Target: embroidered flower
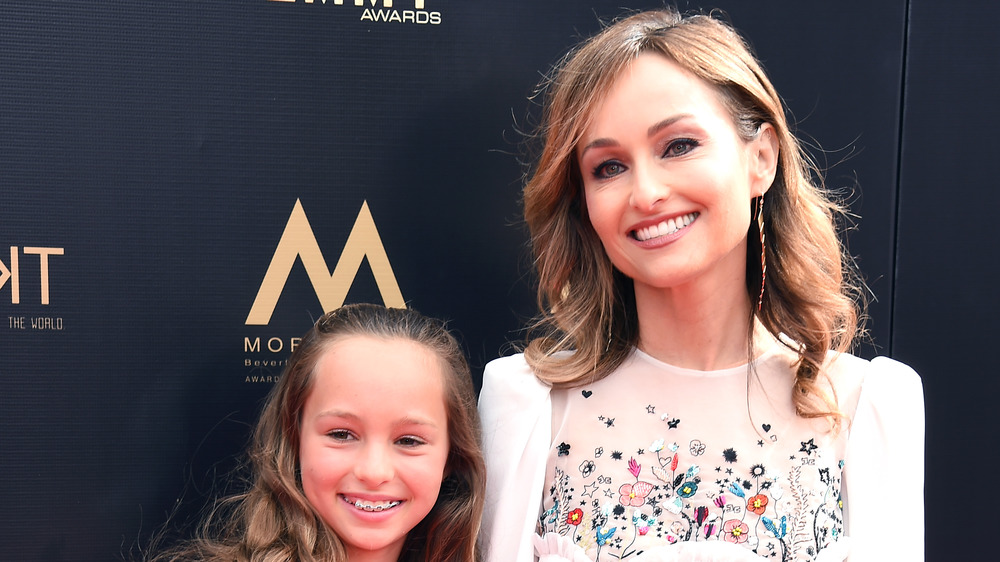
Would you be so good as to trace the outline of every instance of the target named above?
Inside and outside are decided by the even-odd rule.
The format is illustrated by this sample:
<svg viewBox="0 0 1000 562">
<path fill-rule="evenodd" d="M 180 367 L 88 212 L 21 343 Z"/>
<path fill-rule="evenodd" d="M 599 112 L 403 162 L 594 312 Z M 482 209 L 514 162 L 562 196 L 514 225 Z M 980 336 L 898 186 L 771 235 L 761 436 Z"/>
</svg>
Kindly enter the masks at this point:
<svg viewBox="0 0 1000 562">
<path fill-rule="evenodd" d="M 664 447 L 664 439 L 661 438 L 656 440 L 651 444 L 650 449 L 651 452 L 657 452 L 661 451 Z"/>
<path fill-rule="evenodd" d="M 714 499 L 714 503 L 717 507 L 722 508 L 725 506 L 726 502 L 725 496 L 723 495 L 719 495 Z"/>
<path fill-rule="evenodd" d="M 700 526 L 704 522 L 707 520 L 709 513 L 709 509 L 705 506 L 700 506 L 695 509 L 695 518 L 696 524 Z"/>
<path fill-rule="evenodd" d="M 628 469 L 631 474 L 637 479 L 641 471 L 641 467 L 634 458 L 630 458 L 628 462 Z"/>
<path fill-rule="evenodd" d="M 582 522 L 583 512 L 581 508 L 576 508 L 569 513 L 567 517 L 567 523 L 572 525 L 577 526 Z"/>
<path fill-rule="evenodd" d="M 590 460 L 585 460 L 580 464 L 579 469 L 583 478 L 588 478 L 594 471 L 596 467 L 595 463 Z"/>
<path fill-rule="evenodd" d="M 723 456 L 726 462 L 733 463 L 737 462 L 737 452 L 732 448 L 728 448 L 723 451 Z"/>
<path fill-rule="evenodd" d="M 613 527 L 605 531 L 602 526 L 598 526 L 597 531 L 597 541 L 599 546 L 605 545 L 611 537 L 613 537 L 618 527 Z"/>
<path fill-rule="evenodd" d="M 690 441 L 689 448 L 690 453 L 694 456 L 698 456 L 703 455 L 706 449 L 706 445 L 698 439 Z"/>
<path fill-rule="evenodd" d="M 766 471 L 763 465 L 758 464 L 753 466 L 752 466 L 750 470 L 752 477 L 756 478 L 760 478 L 764 475 Z"/>
<path fill-rule="evenodd" d="M 735 544 L 739 544 L 747 541 L 749 537 L 749 527 L 743 522 L 736 519 L 732 519 L 726 521 L 723 525 L 723 535 L 725 540 Z"/>
<path fill-rule="evenodd" d="M 682 484 L 677 490 L 677 495 L 684 498 L 688 498 L 694 495 L 697 491 L 698 487 L 698 483 L 693 481 L 687 481 Z"/>
<path fill-rule="evenodd" d="M 651 518 L 647 518 L 647 515 L 643 514 L 633 514 L 633 525 L 637 528 L 639 536 L 644 536 L 648 533 L 650 526 L 655 525 L 657 521 L 655 517 Z"/>
<path fill-rule="evenodd" d="M 767 496 L 761 494 L 757 494 L 749 499 L 747 505 L 747 509 L 757 515 L 762 515 L 765 511 L 768 500 Z"/>
<path fill-rule="evenodd" d="M 639 481 L 634 484 L 625 483 L 619 489 L 620 498 L 619 503 L 625 506 L 638 507 L 644 505 L 646 496 L 653 490 L 652 484 L 643 481 Z"/>
<path fill-rule="evenodd" d="M 706 539 L 712 537 L 715 533 L 716 525 L 712 522 L 708 522 L 704 527 L 704 535 Z"/>
</svg>

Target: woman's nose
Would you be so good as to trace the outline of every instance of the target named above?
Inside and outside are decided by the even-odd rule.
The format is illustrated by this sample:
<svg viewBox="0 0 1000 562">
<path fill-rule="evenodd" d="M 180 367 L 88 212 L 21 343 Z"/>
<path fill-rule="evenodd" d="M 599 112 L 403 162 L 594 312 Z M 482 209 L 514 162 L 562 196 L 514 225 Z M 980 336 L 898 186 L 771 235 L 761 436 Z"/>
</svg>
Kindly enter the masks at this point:
<svg viewBox="0 0 1000 562">
<path fill-rule="evenodd" d="M 629 203 L 634 208 L 640 211 L 647 212 L 654 210 L 659 204 L 669 198 L 671 191 L 663 177 L 652 166 L 637 164 L 633 167 L 631 192 Z"/>
</svg>

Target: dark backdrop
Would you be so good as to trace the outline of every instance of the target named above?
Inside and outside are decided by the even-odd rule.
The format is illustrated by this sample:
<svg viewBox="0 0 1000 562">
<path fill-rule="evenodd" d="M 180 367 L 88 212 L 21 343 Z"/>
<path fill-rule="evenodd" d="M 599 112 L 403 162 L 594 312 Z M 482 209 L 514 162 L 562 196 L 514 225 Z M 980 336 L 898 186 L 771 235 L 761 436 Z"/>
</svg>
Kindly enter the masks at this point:
<svg viewBox="0 0 1000 562">
<path fill-rule="evenodd" d="M 523 137 L 539 114 L 529 97 L 541 76 L 569 46 L 621 12 L 623 2 L 411 0 L 348 2 L 254 0 L 170 1 L 7 0 L 0 7 L 0 473 L 0 560 L 97 561 L 132 557 L 169 515 L 182 528 L 208 498 L 224 489 L 261 402 L 294 342 L 324 310 L 345 301 L 401 299 L 424 313 L 449 319 L 469 352 L 477 384 L 485 362 L 507 351 L 534 308 L 531 273 L 518 211 Z M 896 356 L 924 375 L 928 419 L 927 541 L 929 561 L 979 553 L 990 537 L 986 506 L 958 487 L 956 467 L 996 461 L 991 438 L 999 424 L 984 412 L 998 384 L 985 355 L 1000 307 L 993 290 L 998 248 L 988 215 L 1000 198 L 986 166 L 995 150 L 998 36 L 990 29 L 1000 10 L 993 2 L 817 2 L 746 0 L 714 3 L 749 37 L 834 188 L 841 189 L 859 218 L 846 238 L 872 289 L 870 334 L 858 354 Z M 908 540 L 907 516 L 886 505 L 886 531 Z M 310 257 L 265 277 L 272 262 L 310 248 Z M 306 268 L 330 277 L 340 263 L 347 269 L 316 284 Z M 355 275 L 348 255 L 368 254 Z M 663 6 L 653 1 L 627 3 L 635 9 Z M 264 316 L 250 314 L 260 292 Z"/>
</svg>

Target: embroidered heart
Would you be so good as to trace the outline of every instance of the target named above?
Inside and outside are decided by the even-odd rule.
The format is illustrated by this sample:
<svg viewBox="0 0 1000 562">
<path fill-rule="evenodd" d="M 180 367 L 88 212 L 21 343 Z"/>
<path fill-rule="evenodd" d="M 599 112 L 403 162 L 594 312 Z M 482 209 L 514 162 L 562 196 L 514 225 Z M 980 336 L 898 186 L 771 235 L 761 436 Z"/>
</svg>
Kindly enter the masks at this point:
<svg viewBox="0 0 1000 562">
<path fill-rule="evenodd" d="M 769 432 L 771 428 L 771 426 L 772 425 L 764 423 L 766 424 L 762 424 L 762 428 L 765 432 Z"/>
<path fill-rule="evenodd" d="M 660 466 L 664 468 L 668 466 L 672 460 L 672 457 L 658 457 L 658 459 Z"/>
<path fill-rule="evenodd" d="M 584 398 L 588 398 L 592 395 L 592 391 L 587 390 L 583 390 L 582 393 L 582 394 Z"/>
</svg>

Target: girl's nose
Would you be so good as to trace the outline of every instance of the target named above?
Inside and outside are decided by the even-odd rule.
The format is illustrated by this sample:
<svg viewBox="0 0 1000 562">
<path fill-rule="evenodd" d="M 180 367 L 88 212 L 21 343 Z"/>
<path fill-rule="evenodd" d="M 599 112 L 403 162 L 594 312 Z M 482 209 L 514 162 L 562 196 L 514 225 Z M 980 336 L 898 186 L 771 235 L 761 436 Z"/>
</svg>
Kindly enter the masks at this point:
<svg viewBox="0 0 1000 562">
<path fill-rule="evenodd" d="M 354 467 L 354 473 L 357 479 L 370 487 L 375 487 L 388 481 L 394 477 L 394 468 L 392 462 L 392 457 L 386 446 L 370 443 L 365 446 Z"/>
</svg>

